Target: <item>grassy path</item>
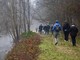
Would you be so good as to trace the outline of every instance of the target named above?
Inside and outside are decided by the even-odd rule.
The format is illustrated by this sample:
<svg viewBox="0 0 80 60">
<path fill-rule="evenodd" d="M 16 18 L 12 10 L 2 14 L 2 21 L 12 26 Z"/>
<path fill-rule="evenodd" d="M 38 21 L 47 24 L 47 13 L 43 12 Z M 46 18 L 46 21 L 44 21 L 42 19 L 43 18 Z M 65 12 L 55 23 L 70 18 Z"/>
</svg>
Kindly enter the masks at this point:
<svg viewBox="0 0 80 60">
<path fill-rule="evenodd" d="M 76 47 L 72 47 L 72 46 L 70 42 L 67 42 L 63 41 L 63 39 L 61 37 L 59 43 L 56 47 L 53 43 L 53 37 L 49 35 L 47 36 L 42 36 L 42 40 L 40 46 L 39 44 L 40 51 L 40 55 L 39 55 L 37 60 L 80 60 L 80 46 Z"/>
</svg>

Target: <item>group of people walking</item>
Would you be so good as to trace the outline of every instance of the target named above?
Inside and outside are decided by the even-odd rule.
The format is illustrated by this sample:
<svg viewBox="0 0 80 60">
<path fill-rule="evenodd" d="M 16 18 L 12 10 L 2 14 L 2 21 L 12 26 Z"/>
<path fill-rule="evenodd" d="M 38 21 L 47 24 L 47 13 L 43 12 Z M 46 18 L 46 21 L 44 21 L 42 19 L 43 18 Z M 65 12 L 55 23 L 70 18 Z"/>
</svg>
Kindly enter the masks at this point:
<svg viewBox="0 0 80 60">
<path fill-rule="evenodd" d="M 54 36 L 55 40 L 54 38 L 55 42 L 55 45 L 59 44 L 58 43 L 58 39 L 59 41 L 58 37 L 60 33 L 60 31 L 64 30 L 63 31 L 64 35 L 64 40 L 67 41 L 68 41 L 69 34 L 70 34 L 73 47 L 74 46 L 76 46 L 76 38 L 78 31 L 78 29 L 75 24 L 72 24 L 70 27 L 70 25 L 66 20 L 63 25 L 63 27 L 57 19 L 55 23 L 55 24 L 51 26 L 49 25 L 47 25 L 43 26 L 42 23 L 39 27 L 39 31 L 41 35 L 43 32 L 43 30 L 45 34 L 49 34 L 50 30 L 53 35 L 54 32 Z"/>
<path fill-rule="evenodd" d="M 40 34 L 44 33 L 45 34 L 49 34 L 50 30 L 50 26 L 48 25 L 42 26 L 42 23 L 39 27 L 39 30 Z"/>
<path fill-rule="evenodd" d="M 75 24 L 73 24 L 70 26 L 71 25 L 67 22 L 65 22 L 63 26 L 64 37 L 66 38 L 64 38 L 67 42 L 68 40 L 69 33 L 70 34 L 72 41 L 72 45 L 75 46 L 76 46 L 76 38 L 78 31 L 78 29 Z"/>
</svg>

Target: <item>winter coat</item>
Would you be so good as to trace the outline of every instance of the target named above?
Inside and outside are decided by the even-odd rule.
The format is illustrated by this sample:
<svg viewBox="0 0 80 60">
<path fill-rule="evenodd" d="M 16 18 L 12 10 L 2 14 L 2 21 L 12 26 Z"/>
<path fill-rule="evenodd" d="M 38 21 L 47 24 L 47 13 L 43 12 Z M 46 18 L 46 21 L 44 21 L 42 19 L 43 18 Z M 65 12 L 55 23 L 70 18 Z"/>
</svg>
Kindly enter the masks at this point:
<svg viewBox="0 0 80 60">
<path fill-rule="evenodd" d="M 78 32 L 78 30 L 76 26 L 71 26 L 70 31 L 70 35 L 76 37 Z"/>
<path fill-rule="evenodd" d="M 47 28 L 47 26 L 44 26 L 43 29 L 45 32 Z"/>
<path fill-rule="evenodd" d="M 47 26 L 47 30 L 45 31 L 49 31 L 50 30 L 50 26 L 48 24 Z"/>
<path fill-rule="evenodd" d="M 61 25 L 57 20 L 56 22 L 53 26 L 53 29 L 51 29 L 55 32 L 57 32 L 56 29 L 57 24 L 60 28 L 61 31 L 62 27 Z"/>
<path fill-rule="evenodd" d="M 63 32 L 65 32 L 69 33 L 70 27 L 69 23 L 65 23 L 63 26 Z"/>
<path fill-rule="evenodd" d="M 42 31 L 43 27 L 41 24 L 39 27 L 39 31 Z"/>
</svg>

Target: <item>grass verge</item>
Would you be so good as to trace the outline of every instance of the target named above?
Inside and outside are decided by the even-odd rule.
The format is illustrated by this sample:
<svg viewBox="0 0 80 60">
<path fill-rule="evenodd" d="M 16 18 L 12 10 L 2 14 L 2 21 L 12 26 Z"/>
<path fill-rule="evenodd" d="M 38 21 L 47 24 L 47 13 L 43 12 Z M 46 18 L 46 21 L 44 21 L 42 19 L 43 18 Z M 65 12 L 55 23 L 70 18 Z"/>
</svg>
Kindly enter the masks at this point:
<svg viewBox="0 0 80 60">
<path fill-rule="evenodd" d="M 80 46 L 74 47 L 72 46 L 70 40 L 69 42 L 65 42 L 61 36 L 60 39 L 59 44 L 55 46 L 54 44 L 53 37 L 49 35 L 48 36 L 44 36 L 43 39 L 42 41 L 41 39 L 41 44 L 39 46 L 41 53 L 38 57 L 38 59 L 36 60 L 80 60 Z"/>
</svg>

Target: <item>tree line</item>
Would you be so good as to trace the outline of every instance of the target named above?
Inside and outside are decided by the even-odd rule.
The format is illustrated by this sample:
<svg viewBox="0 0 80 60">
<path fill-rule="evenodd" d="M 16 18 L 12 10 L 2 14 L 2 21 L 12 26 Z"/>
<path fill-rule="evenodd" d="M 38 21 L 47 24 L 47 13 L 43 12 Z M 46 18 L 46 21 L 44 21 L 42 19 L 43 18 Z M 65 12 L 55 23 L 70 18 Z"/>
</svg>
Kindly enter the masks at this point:
<svg viewBox="0 0 80 60">
<path fill-rule="evenodd" d="M 80 23 L 80 1 L 79 0 L 37 0 L 36 5 L 38 6 L 36 8 L 35 10 L 39 13 L 40 16 L 39 16 L 39 18 L 38 18 L 39 20 L 42 19 L 42 21 L 44 20 L 44 21 L 49 21 L 50 23 L 53 23 L 55 20 L 60 20 L 63 25 L 64 20 L 67 20 L 70 24 L 75 23 L 79 27 L 79 30 L 80 30 L 79 23 Z M 36 17 L 36 16 L 33 16 Z M 43 12 L 41 13 L 41 12 Z M 41 18 L 39 19 L 39 18 Z M 42 11 L 41 10 L 42 10 Z M 44 16 L 45 15 L 45 16 Z M 43 16 L 44 16 L 44 17 Z"/>
<path fill-rule="evenodd" d="M 55 23 L 55 20 L 60 20 L 60 21 L 63 25 L 63 23 L 66 19 L 70 24 L 75 23 L 80 31 L 80 23 L 79 25 L 80 21 L 80 1 L 78 0 L 34 0 L 34 4 L 33 2 L 31 3 L 32 0 L 0 0 L 0 32 L 5 31 L 8 33 L 10 33 L 14 40 L 14 41 L 18 41 L 20 37 L 20 34 L 24 32 L 30 31 L 31 19 L 33 19 L 43 22 L 53 24 L 51 23 Z"/>
<path fill-rule="evenodd" d="M 15 42 L 17 42 L 20 38 L 20 34 L 24 32 L 30 31 L 30 9 L 29 11 L 30 7 L 29 4 L 29 0 L 25 1 L 27 0 L 1 0 L 0 3 L 0 7 L 1 5 L 0 10 L 0 14 L 1 12 L 0 17 L 0 30 L 1 32 L 6 31 L 6 33 L 10 33 Z"/>
</svg>

